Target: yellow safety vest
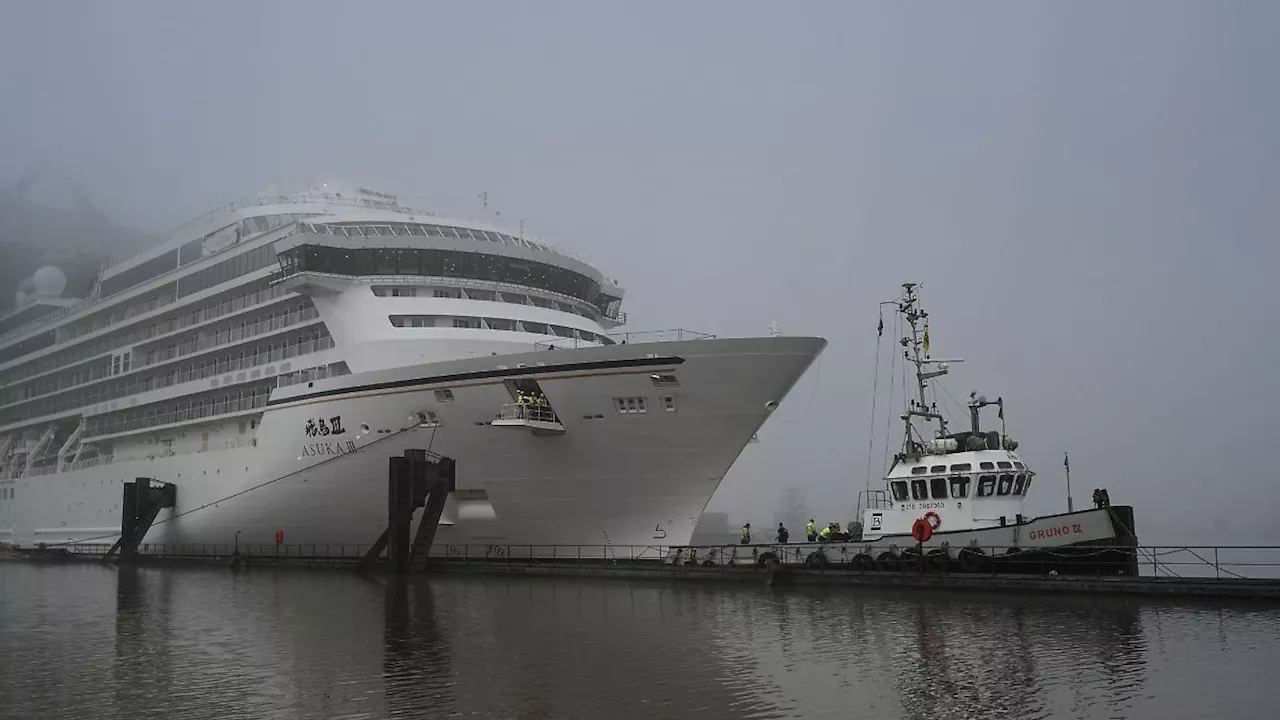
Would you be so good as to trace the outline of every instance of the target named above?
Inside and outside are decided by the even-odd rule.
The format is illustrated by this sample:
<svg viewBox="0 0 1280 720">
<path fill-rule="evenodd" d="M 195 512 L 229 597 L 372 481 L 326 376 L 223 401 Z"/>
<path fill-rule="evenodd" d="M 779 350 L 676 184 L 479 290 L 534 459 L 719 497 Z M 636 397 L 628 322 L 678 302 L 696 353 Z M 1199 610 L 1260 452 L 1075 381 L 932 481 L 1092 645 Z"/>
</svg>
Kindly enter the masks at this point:
<svg viewBox="0 0 1280 720">
<path fill-rule="evenodd" d="M 821 536 L 825 538 L 830 536 L 833 530 L 829 527 L 825 527 L 821 532 Z"/>
<path fill-rule="evenodd" d="M 812 535 L 816 534 L 816 525 L 811 521 L 806 524 L 806 532 L 808 535 Z"/>
<path fill-rule="evenodd" d="M 742 529 L 742 538 L 749 540 L 750 536 L 750 529 L 744 526 Z"/>
</svg>

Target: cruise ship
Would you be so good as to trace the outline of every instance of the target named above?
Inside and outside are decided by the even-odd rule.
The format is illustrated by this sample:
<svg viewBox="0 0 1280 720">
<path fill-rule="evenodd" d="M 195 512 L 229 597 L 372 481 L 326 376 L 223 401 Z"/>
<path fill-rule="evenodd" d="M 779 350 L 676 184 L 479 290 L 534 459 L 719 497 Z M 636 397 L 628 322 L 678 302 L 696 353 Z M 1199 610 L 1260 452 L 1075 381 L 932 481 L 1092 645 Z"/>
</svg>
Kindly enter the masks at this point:
<svg viewBox="0 0 1280 720">
<path fill-rule="evenodd" d="M 436 542 L 457 544 L 667 546 L 687 543 L 703 510 L 739 454 L 827 344 L 819 337 L 718 338 L 680 331 L 652 334 L 624 331 L 623 288 L 579 257 L 533 237 L 485 222 L 451 219 L 404 206 L 394 194 L 333 180 L 292 195 L 260 197 L 220 207 L 183 225 L 146 253 L 107 261 L 84 293 L 68 293 L 65 274 L 56 266 L 41 267 L 18 288 L 15 308 L 0 319 L 0 541 L 21 546 L 111 543 L 120 537 L 123 483 L 146 477 L 176 486 L 176 505 L 161 511 L 143 541 L 168 544 L 370 545 L 387 526 L 387 460 L 409 449 L 427 449 L 456 461 L 456 486 L 441 516 Z M 517 405 L 520 396 L 540 398 L 532 408 Z"/>
</svg>

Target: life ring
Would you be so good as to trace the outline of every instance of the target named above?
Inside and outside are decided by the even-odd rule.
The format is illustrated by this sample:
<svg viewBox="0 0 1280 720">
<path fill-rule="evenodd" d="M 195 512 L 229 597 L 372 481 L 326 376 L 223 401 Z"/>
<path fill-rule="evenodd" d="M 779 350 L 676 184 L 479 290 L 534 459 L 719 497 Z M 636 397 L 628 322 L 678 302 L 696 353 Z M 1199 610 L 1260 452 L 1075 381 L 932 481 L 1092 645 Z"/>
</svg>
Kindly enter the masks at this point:
<svg viewBox="0 0 1280 720">
<path fill-rule="evenodd" d="M 924 519 L 928 522 L 933 530 L 937 531 L 941 524 L 941 518 L 936 512 L 930 511 L 924 515 Z"/>
</svg>

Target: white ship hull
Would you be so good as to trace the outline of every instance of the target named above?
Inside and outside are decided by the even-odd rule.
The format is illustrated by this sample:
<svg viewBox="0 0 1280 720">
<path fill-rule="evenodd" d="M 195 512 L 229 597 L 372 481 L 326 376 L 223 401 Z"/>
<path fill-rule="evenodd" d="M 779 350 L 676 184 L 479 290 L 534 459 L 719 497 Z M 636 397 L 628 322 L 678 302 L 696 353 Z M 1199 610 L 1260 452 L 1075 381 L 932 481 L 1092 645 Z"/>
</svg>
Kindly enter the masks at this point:
<svg viewBox="0 0 1280 720">
<path fill-rule="evenodd" d="M 177 485 L 177 508 L 162 510 L 144 543 L 269 545 L 282 530 L 285 545 L 369 546 L 387 526 L 387 459 L 413 448 L 428 449 L 457 460 L 457 492 L 446 508 L 436 543 L 515 545 L 677 545 L 687 543 L 704 508 L 737 456 L 827 343 L 820 338 L 756 338 L 621 345 L 474 358 L 356 374 L 275 390 L 253 435 L 234 437 L 235 420 L 190 427 L 206 451 L 106 464 L 76 471 L 17 479 L 8 525 L 0 517 L 0 540 L 22 545 L 115 541 L 120 533 L 122 482 L 143 476 Z M 489 423 L 512 398 L 504 377 L 536 379 L 564 426 L 564 434 L 536 435 L 527 427 L 496 427 Z M 645 413 L 620 413 L 614 398 L 647 398 Z M 652 374 L 676 375 L 678 387 L 657 387 Z M 330 434 L 308 435 L 308 423 L 322 421 Z M 419 413 L 434 412 L 438 422 L 419 423 Z M 435 390 L 449 388 L 453 398 L 442 400 Z M 341 434 L 333 433 L 332 418 L 340 418 Z M 672 396 L 674 408 L 668 411 L 663 396 Z"/>
</svg>

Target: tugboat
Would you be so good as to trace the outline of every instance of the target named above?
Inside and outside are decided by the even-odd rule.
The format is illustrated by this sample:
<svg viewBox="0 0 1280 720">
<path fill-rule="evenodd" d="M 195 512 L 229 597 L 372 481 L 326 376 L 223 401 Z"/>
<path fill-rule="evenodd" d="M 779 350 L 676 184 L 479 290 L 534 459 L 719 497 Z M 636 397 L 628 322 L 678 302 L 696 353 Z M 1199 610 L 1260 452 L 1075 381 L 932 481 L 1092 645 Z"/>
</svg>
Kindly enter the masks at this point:
<svg viewBox="0 0 1280 720">
<path fill-rule="evenodd" d="M 904 283 L 902 295 L 892 304 L 903 320 L 904 335 L 900 340 L 907 363 L 914 368 L 916 392 L 901 417 L 905 431 L 902 445 L 885 477 L 885 489 L 860 493 L 859 507 L 863 507 L 861 537 L 851 538 L 836 526 L 819 538 L 825 542 L 717 548 L 693 558 L 703 564 L 802 564 L 812 567 L 841 566 L 855 570 L 936 571 L 1072 575 L 1137 575 L 1137 546 L 1131 506 L 1111 506 L 1104 490 L 1095 494 L 1093 509 L 1074 511 L 1070 504 L 1065 513 L 1031 518 L 1022 510 L 1036 474 L 1017 452 L 1018 444 L 1006 430 L 1003 398 L 992 401 L 977 392 L 968 395 L 968 428 L 955 431 L 929 396 L 930 382 L 948 373 L 952 365 L 963 360 L 935 358 L 930 354 L 928 313 L 921 309 L 915 283 Z M 982 409 L 996 406 L 999 429 L 983 427 Z"/>
</svg>

